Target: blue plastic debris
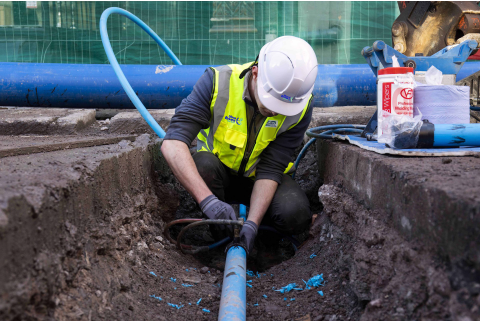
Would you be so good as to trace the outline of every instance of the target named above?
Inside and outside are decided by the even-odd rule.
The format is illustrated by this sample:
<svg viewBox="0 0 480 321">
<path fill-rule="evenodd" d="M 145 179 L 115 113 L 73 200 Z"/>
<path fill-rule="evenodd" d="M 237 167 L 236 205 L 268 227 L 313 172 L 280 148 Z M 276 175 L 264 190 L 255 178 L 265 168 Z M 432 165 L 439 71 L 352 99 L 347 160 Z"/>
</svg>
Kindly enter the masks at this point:
<svg viewBox="0 0 480 321">
<path fill-rule="evenodd" d="M 210 271 L 207 272 L 210 273 Z"/>
<path fill-rule="evenodd" d="M 267 295 L 264 294 L 263 297 L 266 298 L 267 298 Z"/>
<path fill-rule="evenodd" d="M 258 272 L 257 270 L 256 274 L 257 278 L 261 278 L 261 276 Z"/>
<path fill-rule="evenodd" d="M 247 275 L 252 277 L 256 275 L 252 272 L 254 271 L 248 270 L 246 272 Z"/>
<path fill-rule="evenodd" d="M 287 307 L 291 305 L 289 304 L 287 304 Z"/>
<path fill-rule="evenodd" d="M 313 254 L 310 255 L 310 259 L 312 259 L 317 256 L 317 255 L 313 253 Z"/>
<path fill-rule="evenodd" d="M 210 313 L 210 310 L 204 308 L 204 309 L 201 310 L 204 312 Z"/>
<path fill-rule="evenodd" d="M 284 301 L 287 301 L 287 298 L 285 296 Z"/>
<path fill-rule="evenodd" d="M 291 283 L 286 286 L 281 288 L 282 289 L 276 290 L 274 290 L 282 293 L 287 293 L 291 291 L 292 290 L 304 290 L 301 288 L 296 288 L 296 283 Z"/>
<path fill-rule="evenodd" d="M 182 286 L 187 287 L 191 287 L 194 285 L 186 284 L 182 284 Z"/>
<path fill-rule="evenodd" d="M 321 284 L 324 282 L 323 275 L 324 274 L 319 274 L 321 275 L 317 275 L 309 279 L 306 283 L 307 286 L 311 287 L 315 287 L 324 286 L 324 284 Z"/>
<path fill-rule="evenodd" d="M 178 288 L 174 287 L 174 291 L 175 290 Z"/>
<path fill-rule="evenodd" d="M 321 296 L 325 296 L 324 295 L 322 291 L 318 291 L 318 292 Z"/>
<path fill-rule="evenodd" d="M 176 282 L 176 279 L 172 277 L 171 278 L 170 277 L 171 281 Z"/>
<path fill-rule="evenodd" d="M 201 298 L 197 301 L 196 305 L 199 305 L 202 300 L 202 298 Z"/>
<path fill-rule="evenodd" d="M 270 275 L 273 277 L 273 274 Z"/>
<path fill-rule="evenodd" d="M 249 280 L 245 282 L 250 283 L 253 282 L 251 281 L 253 280 Z"/>
<path fill-rule="evenodd" d="M 156 277 L 158 276 L 152 271 L 148 273 L 152 275 Z"/>
<path fill-rule="evenodd" d="M 295 298 L 291 298 L 290 301 L 295 301 Z"/>
<path fill-rule="evenodd" d="M 191 303 L 187 303 L 190 305 L 191 305 Z"/>
<path fill-rule="evenodd" d="M 150 297 L 154 298 L 160 301 L 162 301 L 162 298 L 160 297 L 158 297 L 154 295 L 150 295 Z"/>
<path fill-rule="evenodd" d="M 305 284 L 306 285 L 305 288 L 306 290 L 311 289 L 308 285 L 306 281 L 302 279 L 302 280 Z"/>
<path fill-rule="evenodd" d="M 188 268 L 187 270 L 186 268 L 186 272 L 189 272 Z"/>
<path fill-rule="evenodd" d="M 258 302 L 253 305 L 255 306 L 259 306 Z"/>
<path fill-rule="evenodd" d="M 275 288 L 275 286 L 273 286 L 272 289 L 273 291 Z"/>
<path fill-rule="evenodd" d="M 251 289 L 252 287 L 252 285 L 248 283 L 246 283 L 246 286 L 250 287 Z"/>
<path fill-rule="evenodd" d="M 183 307 L 185 305 L 180 305 L 169 303 L 167 303 L 168 305 L 177 309 L 179 309 Z"/>
</svg>

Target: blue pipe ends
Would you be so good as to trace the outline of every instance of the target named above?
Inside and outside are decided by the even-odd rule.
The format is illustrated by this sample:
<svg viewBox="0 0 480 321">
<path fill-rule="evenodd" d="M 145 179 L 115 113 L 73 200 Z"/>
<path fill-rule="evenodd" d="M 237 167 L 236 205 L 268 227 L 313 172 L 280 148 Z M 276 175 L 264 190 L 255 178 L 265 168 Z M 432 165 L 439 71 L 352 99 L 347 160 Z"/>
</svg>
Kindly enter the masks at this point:
<svg viewBox="0 0 480 321">
<path fill-rule="evenodd" d="M 480 146 L 480 124 L 438 124 L 424 123 L 421 128 L 417 145 L 417 148 L 435 148 L 448 147 L 471 146 Z"/>
<path fill-rule="evenodd" d="M 240 218 L 243 218 L 245 222 L 247 219 L 246 210 L 246 206 L 242 204 L 240 204 L 239 210 L 239 214 Z"/>
<path fill-rule="evenodd" d="M 246 252 L 242 247 L 232 246 L 227 253 L 226 263 L 225 267 L 219 315 L 218 320 L 221 321 L 239 321 L 246 320 Z"/>
</svg>

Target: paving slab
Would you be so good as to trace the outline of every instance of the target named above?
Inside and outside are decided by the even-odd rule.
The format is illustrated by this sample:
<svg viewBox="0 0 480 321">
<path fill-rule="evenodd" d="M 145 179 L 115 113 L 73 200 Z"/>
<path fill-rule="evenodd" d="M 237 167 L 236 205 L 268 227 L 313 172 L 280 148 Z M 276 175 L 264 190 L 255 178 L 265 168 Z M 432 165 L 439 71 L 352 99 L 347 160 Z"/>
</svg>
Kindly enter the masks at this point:
<svg viewBox="0 0 480 321">
<path fill-rule="evenodd" d="M 0 110 L 0 135 L 11 135 L 34 134 L 46 135 L 59 134 L 73 134 L 95 122 L 95 110 L 79 109 L 43 108 L 9 108 Z"/>
<path fill-rule="evenodd" d="M 134 141 L 137 136 L 133 135 L 106 135 L 103 137 L 94 137 L 70 135 L 55 136 L 51 135 L 31 136 L 22 135 L 18 136 L 4 136 L 0 142 L 0 158 L 7 157 L 40 153 L 50 152 L 54 151 L 89 147 L 105 145 L 116 144 L 123 140 Z"/>
<path fill-rule="evenodd" d="M 376 110 L 376 106 L 346 106 L 344 107 L 314 108 L 312 115 L 312 120 L 309 126 L 310 128 L 328 125 L 341 124 L 367 124 L 369 120 L 373 115 Z"/>
<path fill-rule="evenodd" d="M 324 183 L 341 186 L 367 206 L 383 213 L 383 217 L 409 239 L 415 241 L 452 261 L 464 259 L 474 263 L 480 268 L 480 184 L 480 157 L 393 157 L 377 154 L 346 143 L 322 140 L 317 140 L 317 156 L 320 175 Z"/>
<path fill-rule="evenodd" d="M 143 118 L 138 111 L 134 110 L 136 111 L 121 112 L 112 117 L 109 124 L 108 129 L 108 133 L 123 134 L 141 134 L 146 133 L 153 134 L 153 131 Z M 167 110 L 149 110 L 152 116 L 159 124 L 165 131 L 167 130 L 171 119 L 175 113 L 175 109 L 169 109 Z"/>
</svg>

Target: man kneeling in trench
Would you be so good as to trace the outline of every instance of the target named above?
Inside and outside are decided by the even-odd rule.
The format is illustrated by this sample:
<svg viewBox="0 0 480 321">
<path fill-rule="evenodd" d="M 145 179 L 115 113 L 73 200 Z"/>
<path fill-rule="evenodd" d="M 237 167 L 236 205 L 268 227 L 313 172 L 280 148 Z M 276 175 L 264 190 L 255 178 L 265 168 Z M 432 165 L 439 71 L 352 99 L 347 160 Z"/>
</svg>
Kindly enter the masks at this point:
<svg viewBox="0 0 480 321">
<path fill-rule="evenodd" d="M 210 219 L 237 219 L 233 208 L 228 204 L 239 203 L 249 206 L 249 215 L 240 232 L 240 243 L 247 253 L 251 253 L 260 223 L 268 225 L 287 235 L 298 234 L 308 228 L 311 221 L 310 205 L 305 194 L 291 176 L 295 169 L 293 165 L 295 150 L 300 146 L 312 116 L 312 92 L 317 73 L 317 59 L 311 46 L 303 40 L 292 36 L 284 36 L 264 45 L 255 62 L 242 65 L 228 65 L 207 69 L 195 85 L 193 91 L 177 108 L 165 137 L 161 150 L 175 176 L 199 204 L 204 215 Z M 197 151 L 192 157 L 188 148 L 197 136 Z M 214 235 L 217 239 L 227 229 L 222 226 Z"/>
</svg>

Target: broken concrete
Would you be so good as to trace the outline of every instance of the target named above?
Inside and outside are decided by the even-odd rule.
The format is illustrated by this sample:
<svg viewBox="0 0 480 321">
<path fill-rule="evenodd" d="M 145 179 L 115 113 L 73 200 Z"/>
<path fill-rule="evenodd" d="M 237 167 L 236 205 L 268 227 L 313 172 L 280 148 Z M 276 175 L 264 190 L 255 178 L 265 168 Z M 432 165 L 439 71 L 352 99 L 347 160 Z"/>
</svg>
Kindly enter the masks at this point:
<svg viewBox="0 0 480 321">
<path fill-rule="evenodd" d="M 134 141 L 137 136 L 129 135 L 98 137 L 87 137 L 74 135 L 68 136 L 48 136 L 4 136 L 0 142 L 0 158 L 6 157 L 42 153 L 63 150 L 89 147 L 96 146 L 116 144 L 123 140 Z"/>
<path fill-rule="evenodd" d="M 122 112 L 117 114 L 110 120 L 110 124 L 108 130 L 110 133 L 123 134 L 136 134 L 147 133 L 154 134 L 153 130 L 149 126 L 138 111 L 134 110 L 136 111 Z M 171 120 L 175 112 L 174 108 L 169 110 L 149 110 L 152 116 L 159 124 L 166 132 Z"/>
<path fill-rule="evenodd" d="M 430 249 L 453 262 L 460 260 L 467 260 L 475 264 L 476 269 L 480 269 L 480 196 L 477 192 L 480 188 L 480 159 L 475 157 L 392 157 L 381 155 L 344 143 L 318 140 L 317 147 L 319 171 L 324 183 L 341 186 L 367 206 L 382 212 L 385 220 L 397 228 L 408 239 L 418 242 L 422 246 Z"/>
<path fill-rule="evenodd" d="M 0 135 L 13 135 L 36 134 L 43 135 L 66 134 L 73 134 L 95 122 L 95 110 L 42 108 L 10 108 L 0 110 Z"/>
</svg>

